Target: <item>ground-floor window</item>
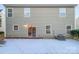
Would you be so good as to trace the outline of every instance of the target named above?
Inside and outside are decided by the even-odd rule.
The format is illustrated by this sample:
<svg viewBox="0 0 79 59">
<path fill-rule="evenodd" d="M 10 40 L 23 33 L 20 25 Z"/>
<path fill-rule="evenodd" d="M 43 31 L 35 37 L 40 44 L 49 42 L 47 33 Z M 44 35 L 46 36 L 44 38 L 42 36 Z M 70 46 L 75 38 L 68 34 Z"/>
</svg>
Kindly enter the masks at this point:
<svg viewBox="0 0 79 59">
<path fill-rule="evenodd" d="M 67 29 L 67 33 L 70 34 L 71 28 L 71 26 L 67 26 L 66 29 Z"/>
<path fill-rule="evenodd" d="M 14 25 L 14 30 L 19 30 L 18 27 L 18 25 Z"/>
<path fill-rule="evenodd" d="M 46 34 L 50 34 L 51 33 L 50 29 L 50 25 L 47 25 L 46 28 Z"/>
</svg>

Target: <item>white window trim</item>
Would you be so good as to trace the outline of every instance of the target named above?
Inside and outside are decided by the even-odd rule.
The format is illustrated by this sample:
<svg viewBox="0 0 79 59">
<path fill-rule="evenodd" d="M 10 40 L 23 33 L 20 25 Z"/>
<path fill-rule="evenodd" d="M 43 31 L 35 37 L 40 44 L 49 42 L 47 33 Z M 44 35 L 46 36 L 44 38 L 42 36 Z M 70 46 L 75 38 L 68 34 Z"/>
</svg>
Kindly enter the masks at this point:
<svg viewBox="0 0 79 59">
<path fill-rule="evenodd" d="M 30 16 L 25 16 L 25 15 L 24 13 L 24 17 L 29 17 L 27 18 L 31 17 L 31 7 L 30 9 Z M 25 9 L 25 8 L 24 7 L 24 9 Z"/>
<path fill-rule="evenodd" d="M 52 24 L 46 24 L 45 27 L 45 34 L 47 35 L 51 35 L 52 33 Z M 46 26 L 50 25 L 48 26 L 50 26 L 50 33 L 46 33 Z"/>
<path fill-rule="evenodd" d="M 67 8 L 65 8 L 66 10 L 66 15 L 64 16 L 60 16 L 60 9 L 59 7 L 58 12 L 59 17 L 66 17 L 67 15 Z"/>
<path fill-rule="evenodd" d="M 12 16 L 10 17 L 13 17 L 13 8 L 7 8 L 7 18 L 8 16 L 8 9 L 12 9 Z"/>
<path fill-rule="evenodd" d="M 67 26 L 71 26 L 71 31 L 72 29 L 72 25 L 66 25 L 66 30 L 67 28 Z"/>
<path fill-rule="evenodd" d="M 67 31 L 67 26 L 71 26 L 71 31 L 72 29 L 72 25 L 66 25 L 65 28 L 67 34 L 68 34 Z"/>
<path fill-rule="evenodd" d="M 19 26 L 16 24 L 14 25 L 13 26 L 13 31 L 19 31 Z M 16 26 L 17 25 L 18 26 L 18 30 L 14 30 L 14 26 Z"/>
</svg>

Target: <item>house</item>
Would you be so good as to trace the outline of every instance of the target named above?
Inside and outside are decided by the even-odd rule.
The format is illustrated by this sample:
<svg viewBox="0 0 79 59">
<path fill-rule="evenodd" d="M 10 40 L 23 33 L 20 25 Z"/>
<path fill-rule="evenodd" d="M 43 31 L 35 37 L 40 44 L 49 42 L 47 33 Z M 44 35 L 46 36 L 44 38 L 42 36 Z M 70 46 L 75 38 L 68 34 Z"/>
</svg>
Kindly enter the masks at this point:
<svg viewBox="0 0 79 59">
<path fill-rule="evenodd" d="M 5 28 L 6 30 L 5 26 L 6 28 L 5 24 L 6 24 L 5 20 L 5 16 L 2 9 L 0 9 L 0 32 L 4 32 L 6 34 L 6 31 Z M 5 36 L 6 36 L 7 35 L 5 35 Z"/>
<path fill-rule="evenodd" d="M 74 4 L 4 4 L 6 11 L 6 37 L 9 38 L 13 37 L 16 38 L 26 38 L 26 37 L 30 38 L 30 37 L 35 38 L 39 37 L 42 38 L 51 38 L 55 35 L 61 34 L 65 35 L 69 34 L 69 32 L 70 30 L 75 28 L 74 22 L 75 18 L 74 9 L 76 5 Z"/>
</svg>

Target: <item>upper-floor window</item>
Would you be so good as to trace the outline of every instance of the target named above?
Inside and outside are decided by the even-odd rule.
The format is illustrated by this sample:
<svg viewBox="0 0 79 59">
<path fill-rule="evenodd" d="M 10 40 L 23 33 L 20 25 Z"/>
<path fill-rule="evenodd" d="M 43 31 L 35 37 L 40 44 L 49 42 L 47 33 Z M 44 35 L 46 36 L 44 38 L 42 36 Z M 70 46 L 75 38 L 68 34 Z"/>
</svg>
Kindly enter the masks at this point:
<svg viewBox="0 0 79 59">
<path fill-rule="evenodd" d="M 30 8 L 24 8 L 24 17 L 30 17 Z"/>
<path fill-rule="evenodd" d="M 65 16 L 66 16 L 66 8 L 59 8 L 59 16 L 62 16 L 60 17 Z"/>
<path fill-rule="evenodd" d="M 7 11 L 7 15 L 8 17 L 12 17 L 12 8 L 8 8 Z"/>
<path fill-rule="evenodd" d="M 46 33 L 49 34 L 51 33 L 50 29 L 50 25 L 47 25 L 46 28 Z"/>
<path fill-rule="evenodd" d="M 1 18 L 0 21 L 0 28 L 2 24 Z"/>
</svg>

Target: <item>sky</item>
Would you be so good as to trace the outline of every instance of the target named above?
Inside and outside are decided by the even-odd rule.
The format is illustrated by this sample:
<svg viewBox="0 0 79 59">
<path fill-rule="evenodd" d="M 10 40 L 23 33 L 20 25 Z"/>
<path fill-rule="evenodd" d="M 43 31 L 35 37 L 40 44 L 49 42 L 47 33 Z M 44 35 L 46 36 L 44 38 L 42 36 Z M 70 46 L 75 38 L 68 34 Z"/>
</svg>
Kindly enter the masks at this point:
<svg viewBox="0 0 79 59">
<path fill-rule="evenodd" d="M 75 18 L 78 18 L 79 16 L 79 6 L 78 4 L 75 8 Z"/>
<path fill-rule="evenodd" d="M 79 6 L 78 4 L 75 8 L 75 18 L 76 20 L 79 16 Z M 0 9 L 5 9 L 5 8 L 1 3 L 0 5 Z"/>
</svg>

